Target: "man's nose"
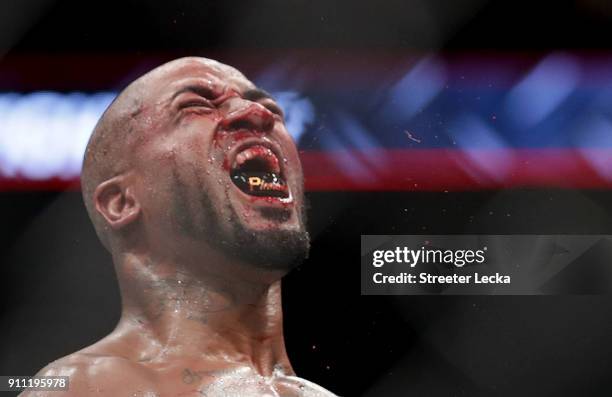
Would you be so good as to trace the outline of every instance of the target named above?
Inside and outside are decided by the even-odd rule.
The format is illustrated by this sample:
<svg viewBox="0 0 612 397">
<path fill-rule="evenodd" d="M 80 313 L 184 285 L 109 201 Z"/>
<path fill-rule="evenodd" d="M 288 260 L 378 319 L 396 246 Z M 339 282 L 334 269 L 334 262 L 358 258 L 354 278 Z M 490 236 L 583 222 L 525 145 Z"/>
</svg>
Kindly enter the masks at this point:
<svg viewBox="0 0 612 397">
<path fill-rule="evenodd" d="M 234 98 L 230 100 L 228 113 L 222 122 L 223 129 L 230 130 L 249 129 L 264 132 L 268 132 L 272 130 L 275 121 L 272 112 L 259 103 L 249 101 L 238 98 Z"/>
</svg>

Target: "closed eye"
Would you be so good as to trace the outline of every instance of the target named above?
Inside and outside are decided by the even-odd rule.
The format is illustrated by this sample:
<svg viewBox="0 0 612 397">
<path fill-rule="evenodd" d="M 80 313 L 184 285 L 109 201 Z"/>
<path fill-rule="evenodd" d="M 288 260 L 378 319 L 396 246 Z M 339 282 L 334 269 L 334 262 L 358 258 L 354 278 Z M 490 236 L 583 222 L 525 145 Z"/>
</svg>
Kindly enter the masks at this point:
<svg viewBox="0 0 612 397">
<path fill-rule="evenodd" d="M 272 103 L 263 103 L 262 105 L 268 109 L 270 111 L 276 115 L 280 116 L 282 118 L 284 117 L 284 113 L 281 108 L 277 105 Z"/>
<path fill-rule="evenodd" d="M 182 109 L 192 107 L 205 107 L 212 108 L 213 104 L 208 100 L 204 98 L 191 98 L 189 99 L 184 101 L 179 104 L 179 109 Z"/>
<path fill-rule="evenodd" d="M 172 100 L 180 98 L 179 102 L 177 106 L 178 110 L 189 108 L 213 109 L 214 105 L 213 101 L 220 96 L 213 88 L 197 84 L 192 84 L 183 87 L 174 93 Z"/>
<path fill-rule="evenodd" d="M 173 99 L 184 93 L 192 93 L 206 99 L 213 100 L 219 96 L 211 87 L 200 85 L 189 85 L 184 87 L 183 87 L 173 94 Z"/>
</svg>

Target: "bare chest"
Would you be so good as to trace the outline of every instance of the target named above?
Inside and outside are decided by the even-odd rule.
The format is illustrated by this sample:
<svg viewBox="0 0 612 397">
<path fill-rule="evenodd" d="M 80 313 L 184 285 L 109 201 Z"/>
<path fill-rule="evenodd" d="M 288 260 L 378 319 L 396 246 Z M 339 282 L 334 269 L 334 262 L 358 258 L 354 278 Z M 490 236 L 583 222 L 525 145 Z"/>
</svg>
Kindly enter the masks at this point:
<svg viewBox="0 0 612 397">
<path fill-rule="evenodd" d="M 140 394 L 134 394 L 133 397 L 227 397 L 256 397 L 334 397 L 334 394 L 311 382 L 297 377 L 278 374 L 268 377 L 261 376 L 248 368 L 212 371 L 196 371 L 189 369 L 183 369 L 178 379 L 170 379 L 166 382 L 158 383 L 155 390 L 144 391 Z"/>
</svg>

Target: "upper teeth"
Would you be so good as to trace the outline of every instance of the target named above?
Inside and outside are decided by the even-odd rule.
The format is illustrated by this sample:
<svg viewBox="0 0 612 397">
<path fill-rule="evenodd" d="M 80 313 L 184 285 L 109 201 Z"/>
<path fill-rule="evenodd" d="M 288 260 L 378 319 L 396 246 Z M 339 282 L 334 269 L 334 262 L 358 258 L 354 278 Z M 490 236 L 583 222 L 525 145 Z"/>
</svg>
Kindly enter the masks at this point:
<svg viewBox="0 0 612 397">
<path fill-rule="evenodd" d="M 255 145 L 257 146 L 252 146 L 238 153 L 236 157 L 232 168 L 239 167 L 247 161 L 254 158 L 259 158 L 267 162 L 271 172 L 280 172 L 280 168 L 279 161 L 275 154 L 268 148 L 260 145 Z"/>
</svg>

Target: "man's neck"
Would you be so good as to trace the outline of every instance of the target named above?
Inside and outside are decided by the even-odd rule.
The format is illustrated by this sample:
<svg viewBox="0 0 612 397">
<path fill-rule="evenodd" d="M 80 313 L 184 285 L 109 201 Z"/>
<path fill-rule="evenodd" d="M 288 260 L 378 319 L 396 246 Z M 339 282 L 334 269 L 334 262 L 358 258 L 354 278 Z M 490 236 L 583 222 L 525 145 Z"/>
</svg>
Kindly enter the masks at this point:
<svg viewBox="0 0 612 397">
<path fill-rule="evenodd" d="M 251 367 L 264 376 L 270 376 L 275 368 L 289 374 L 293 373 L 285 349 L 282 327 L 282 313 L 280 280 L 271 283 L 249 282 L 227 275 L 222 276 L 205 273 L 207 263 L 199 267 L 200 271 L 196 272 L 184 266 L 166 261 L 157 261 L 145 255 L 126 254 L 116 259 L 123 304 L 122 318 L 115 332 L 124 334 L 136 342 L 138 360 L 144 362 L 167 362 L 188 358 L 205 357 L 206 361 L 230 362 Z"/>
</svg>

